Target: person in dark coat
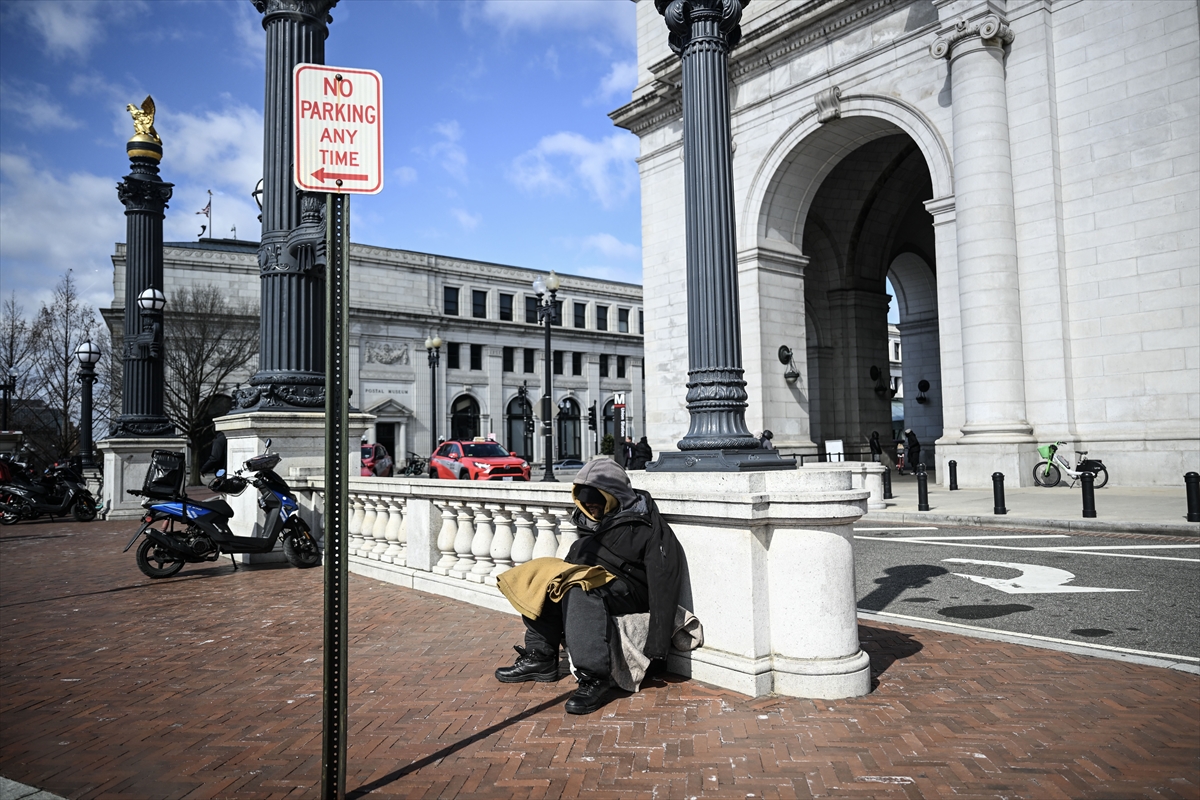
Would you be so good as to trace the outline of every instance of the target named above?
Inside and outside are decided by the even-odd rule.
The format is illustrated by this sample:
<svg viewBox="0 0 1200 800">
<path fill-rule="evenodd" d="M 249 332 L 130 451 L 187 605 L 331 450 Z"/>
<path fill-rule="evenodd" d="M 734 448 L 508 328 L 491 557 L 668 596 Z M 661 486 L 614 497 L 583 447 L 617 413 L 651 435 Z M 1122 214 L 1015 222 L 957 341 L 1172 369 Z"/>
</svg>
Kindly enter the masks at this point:
<svg viewBox="0 0 1200 800">
<path fill-rule="evenodd" d="M 589 591 L 577 586 L 569 589 L 559 603 L 547 602 L 536 620 L 525 616 L 525 647 L 516 647 L 518 658 L 513 666 L 496 669 L 495 678 L 504 683 L 558 680 L 559 645 L 564 639 L 579 677 L 579 686 L 564 708 L 570 714 L 589 714 L 602 707 L 613 684 L 608 641 L 617 633 L 613 616 L 649 612 L 649 630 L 643 652 L 649 659 L 666 659 L 671 643 L 685 560 L 682 548 L 648 492 L 633 489 L 624 470 L 611 460 L 601 459 L 587 463 L 574 479 L 573 496 L 577 509 L 571 516 L 581 535 L 568 551 L 565 561 L 571 564 L 599 566 L 616 577 L 612 581 Z"/>
<path fill-rule="evenodd" d="M 878 431 L 872 431 L 872 432 L 869 438 L 869 445 L 872 461 L 878 463 L 881 461 L 882 449 Z"/>
<path fill-rule="evenodd" d="M 633 448 L 631 460 L 627 469 L 636 470 L 644 470 L 649 462 L 654 458 L 652 449 L 649 444 L 646 436 L 642 436 L 638 442 Z"/>
<path fill-rule="evenodd" d="M 921 449 L 921 445 L 911 428 L 904 430 L 906 445 L 906 461 L 914 475 L 919 471 L 919 466 L 922 462 L 920 453 Z"/>
<path fill-rule="evenodd" d="M 211 443 L 210 448 L 210 454 L 208 458 L 201 467 L 201 474 L 214 474 L 219 470 L 226 468 L 227 456 L 227 439 L 226 434 L 222 431 L 218 431 Z"/>
<path fill-rule="evenodd" d="M 773 442 L 773 433 L 769 430 L 764 430 L 760 442 L 761 449 L 770 450 L 775 450 L 776 448 Z"/>
</svg>

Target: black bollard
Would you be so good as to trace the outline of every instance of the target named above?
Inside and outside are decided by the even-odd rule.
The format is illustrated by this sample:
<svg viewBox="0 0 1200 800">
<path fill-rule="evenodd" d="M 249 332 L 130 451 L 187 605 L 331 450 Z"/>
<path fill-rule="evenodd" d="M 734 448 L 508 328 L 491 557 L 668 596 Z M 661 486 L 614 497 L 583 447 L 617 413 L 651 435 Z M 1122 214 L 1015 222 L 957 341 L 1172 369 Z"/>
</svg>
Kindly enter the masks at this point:
<svg viewBox="0 0 1200 800">
<path fill-rule="evenodd" d="M 919 464 L 917 468 L 918 502 L 918 511 L 930 511 L 928 499 L 928 479 L 924 464 Z"/>
<path fill-rule="evenodd" d="M 883 499 L 894 499 L 891 481 L 890 468 L 886 468 L 882 474 L 883 495 Z"/>
<path fill-rule="evenodd" d="M 1097 515 L 1095 505 L 1094 482 L 1095 477 L 1093 473 L 1086 471 L 1080 474 L 1080 479 L 1082 483 L 1082 497 L 1083 507 L 1082 514 L 1083 518 L 1095 518 Z"/>
<path fill-rule="evenodd" d="M 1004 473 L 996 472 L 992 474 L 994 499 L 994 515 L 1003 515 L 1007 514 L 1007 510 L 1005 506 L 1004 489 Z"/>
<path fill-rule="evenodd" d="M 1200 522 L 1200 473 L 1194 472 L 1188 472 L 1184 477 L 1186 486 L 1187 508 L 1187 515 L 1186 520 L 1190 522 Z M 889 496 L 885 492 L 885 497 Z"/>
<path fill-rule="evenodd" d="M 949 475 L 949 491 L 958 490 L 959 488 L 957 481 L 957 462 L 953 460 L 948 461 Z"/>
</svg>

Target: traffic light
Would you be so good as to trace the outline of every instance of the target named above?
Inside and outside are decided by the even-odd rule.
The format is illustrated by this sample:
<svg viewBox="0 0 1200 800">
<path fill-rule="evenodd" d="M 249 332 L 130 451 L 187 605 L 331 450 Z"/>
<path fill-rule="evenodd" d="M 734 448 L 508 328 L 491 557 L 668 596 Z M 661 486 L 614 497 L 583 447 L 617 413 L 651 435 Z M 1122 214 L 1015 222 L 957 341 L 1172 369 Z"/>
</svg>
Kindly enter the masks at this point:
<svg viewBox="0 0 1200 800">
<path fill-rule="evenodd" d="M 597 428 L 597 409 L 596 404 L 594 401 L 589 408 L 588 413 L 588 426 L 590 430 L 595 431 Z"/>
</svg>

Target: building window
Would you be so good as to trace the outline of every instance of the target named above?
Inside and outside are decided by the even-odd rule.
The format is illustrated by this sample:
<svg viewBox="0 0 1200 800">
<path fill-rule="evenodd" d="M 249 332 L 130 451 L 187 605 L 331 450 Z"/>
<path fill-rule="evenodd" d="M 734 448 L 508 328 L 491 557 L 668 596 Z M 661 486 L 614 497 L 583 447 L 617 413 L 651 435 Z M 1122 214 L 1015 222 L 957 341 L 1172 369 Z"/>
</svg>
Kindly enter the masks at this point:
<svg viewBox="0 0 1200 800">
<path fill-rule="evenodd" d="M 894 355 L 893 360 L 897 361 L 901 361 L 901 346 L 900 342 L 894 342 L 893 345 L 894 351 Z"/>
<path fill-rule="evenodd" d="M 586 327 L 586 304 L 577 302 L 574 305 L 574 327 L 582 329 Z"/>
<path fill-rule="evenodd" d="M 625 333 L 629 333 L 629 309 L 625 308 L 618 309 L 618 332 Z"/>
<path fill-rule="evenodd" d="M 582 367 L 583 359 L 583 354 L 575 351 L 572 355 L 572 375 L 582 375 L 583 371 Z"/>
<path fill-rule="evenodd" d="M 556 300 L 554 303 L 554 316 L 552 322 L 553 325 L 560 326 L 563 324 L 563 300 Z"/>
<path fill-rule="evenodd" d="M 459 343 L 450 342 L 446 344 L 447 365 L 447 369 L 460 369 L 459 347 Z"/>
<path fill-rule="evenodd" d="M 525 296 L 525 322 L 531 324 L 538 324 L 538 301 L 536 296 Z"/>
<path fill-rule="evenodd" d="M 626 356 L 617 356 L 617 378 L 626 378 Z"/>
<path fill-rule="evenodd" d="M 644 311 L 640 308 L 638 312 L 639 327 L 638 332 L 644 335 Z"/>
<path fill-rule="evenodd" d="M 602 354 L 599 357 L 599 377 L 604 378 L 609 378 L 608 355 Z"/>
<path fill-rule="evenodd" d="M 457 440 L 470 440 L 480 435 L 480 410 L 477 401 L 469 396 L 462 396 L 453 403 L 451 410 L 451 438 Z"/>
<path fill-rule="evenodd" d="M 483 369 L 482 363 L 483 359 L 483 344 L 470 344 L 470 369 L 478 371 Z"/>
<path fill-rule="evenodd" d="M 563 351 L 553 351 L 553 373 L 557 375 L 563 374 Z"/>
<path fill-rule="evenodd" d="M 502 372 L 514 372 L 514 362 L 515 348 L 511 347 L 504 347 L 502 353 Z"/>
<path fill-rule="evenodd" d="M 523 372 L 530 374 L 535 372 L 535 366 L 536 350 L 531 348 L 525 348 L 523 358 Z"/>
<path fill-rule="evenodd" d="M 444 315 L 458 316 L 459 312 L 459 289 L 455 287 L 444 287 Z"/>
<path fill-rule="evenodd" d="M 487 319 L 487 290 L 473 290 L 472 295 L 472 315 L 474 318 Z"/>
<path fill-rule="evenodd" d="M 606 306 L 596 305 L 596 329 L 602 331 L 608 331 L 608 307 Z"/>
<path fill-rule="evenodd" d="M 502 294 L 499 295 L 499 307 L 500 319 L 503 321 L 513 321 L 513 304 L 514 296 L 510 294 Z"/>
</svg>

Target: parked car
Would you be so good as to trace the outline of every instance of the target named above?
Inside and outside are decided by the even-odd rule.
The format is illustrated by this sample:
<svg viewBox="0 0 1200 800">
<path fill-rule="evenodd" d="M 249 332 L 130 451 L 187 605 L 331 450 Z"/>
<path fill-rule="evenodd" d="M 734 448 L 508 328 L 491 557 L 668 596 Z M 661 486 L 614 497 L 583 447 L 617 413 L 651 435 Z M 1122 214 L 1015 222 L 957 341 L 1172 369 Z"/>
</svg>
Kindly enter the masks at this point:
<svg viewBox="0 0 1200 800">
<path fill-rule="evenodd" d="M 553 467 L 556 470 L 580 470 L 584 465 L 584 461 L 577 459 L 565 459 L 554 464 Z"/>
<path fill-rule="evenodd" d="M 361 476 L 392 477 L 394 469 L 394 463 L 385 446 L 378 443 L 363 443 L 361 447 Z"/>
<path fill-rule="evenodd" d="M 440 445 L 429 460 L 429 473 L 431 478 L 476 480 L 529 481 L 530 467 L 528 462 L 504 448 L 496 442 L 480 438 L 472 440 L 449 440 Z"/>
</svg>

